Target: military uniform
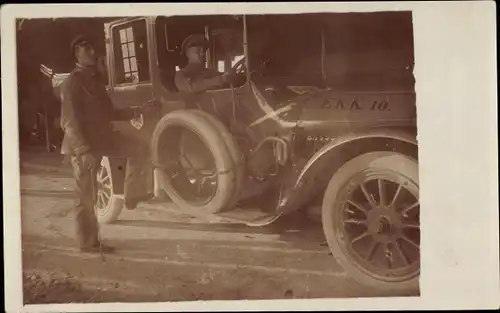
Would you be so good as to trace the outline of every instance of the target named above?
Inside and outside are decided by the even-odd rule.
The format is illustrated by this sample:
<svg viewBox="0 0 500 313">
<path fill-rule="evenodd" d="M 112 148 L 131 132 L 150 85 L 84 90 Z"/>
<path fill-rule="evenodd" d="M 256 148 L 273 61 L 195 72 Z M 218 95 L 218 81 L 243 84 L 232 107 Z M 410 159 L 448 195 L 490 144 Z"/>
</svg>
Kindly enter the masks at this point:
<svg viewBox="0 0 500 313">
<path fill-rule="evenodd" d="M 190 63 L 175 74 L 175 82 L 177 89 L 181 92 L 201 92 L 216 87 L 223 86 L 226 82 L 223 74 L 215 70 L 206 68 L 203 64 L 194 64 Z M 208 42 L 203 35 L 193 34 L 186 38 L 181 45 L 181 50 L 184 54 L 187 48 L 195 46 L 200 46 L 208 48 Z"/>
<path fill-rule="evenodd" d="M 189 64 L 176 73 L 175 78 L 175 82 L 177 87 L 179 91 L 184 92 L 199 92 L 207 90 L 214 87 L 221 86 L 225 84 L 225 82 L 221 73 L 212 69 L 208 69 L 202 66 L 195 64 Z"/>
<path fill-rule="evenodd" d="M 97 191 L 96 172 L 103 156 L 129 157 L 126 169 L 125 186 L 125 201 L 132 202 L 147 197 L 147 182 L 149 166 L 148 162 L 148 154 L 149 150 L 147 144 L 140 142 L 134 142 L 129 138 L 123 138 L 112 129 L 111 120 L 127 120 L 133 118 L 135 114 L 133 110 L 115 110 L 97 67 L 85 67 L 78 65 L 61 86 L 61 127 L 64 133 L 61 149 L 61 153 L 70 157 L 74 175 L 78 200 L 76 207 L 77 236 L 81 249 L 98 245 L 97 229 L 98 225 L 93 206 Z M 95 159 L 92 172 L 83 166 L 82 157 L 86 152 L 93 155 Z"/>
</svg>

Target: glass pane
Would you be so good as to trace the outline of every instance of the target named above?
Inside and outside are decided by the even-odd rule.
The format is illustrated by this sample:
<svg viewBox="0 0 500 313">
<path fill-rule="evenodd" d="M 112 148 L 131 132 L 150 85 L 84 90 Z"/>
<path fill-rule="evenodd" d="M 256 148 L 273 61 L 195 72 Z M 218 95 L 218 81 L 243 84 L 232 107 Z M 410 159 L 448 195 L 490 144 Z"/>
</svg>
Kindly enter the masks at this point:
<svg viewBox="0 0 500 313">
<path fill-rule="evenodd" d="M 130 28 L 127 28 L 127 36 L 128 42 L 133 41 L 134 39 L 132 27 L 128 27 Z"/>
<path fill-rule="evenodd" d="M 222 73 L 224 72 L 224 61 L 219 61 L 218 64 L 218 71 Z"/>
<path fill-rule="evenodd" d="M 137 67 L 137 59 L 134 57 L 130 59 L 130 66 L 131 64 L 130 68 L 132 72 L 136 72 L 138 70 Z"/>
<path fill-rule="evenodd" d="M 138 72 L 134 72 L 133 74 L 132 72 L 133 78 L 133 82 L 135 83 L 139 82 L 139 77 Z"/>
<path fill-rule="evenodd" d="M 120 47 L 122 47 L 122 55 L 125 59 L 126 58 L 129 56 L 128 50 L 128 48 L 127 44 L 124 44 Z"/>
<path fill-rule="evenodd" d="M 130 66 L 129 59 L 124 59 L 124 71 L 125 73 L 130 72 Z"/>
<path fill-rule="evenodd" d="M 120 42 L 123 43 L 127 42 L 126 34 L 126 30 L 124 29 L 120 29 Z"/>
<path fill-rule="evenodd" d="M 133 42 L 128 44 L 128 48 L 129 56 L 132 57 L 136 56 L 135 51 L 135 45 Z"/>
</svg>

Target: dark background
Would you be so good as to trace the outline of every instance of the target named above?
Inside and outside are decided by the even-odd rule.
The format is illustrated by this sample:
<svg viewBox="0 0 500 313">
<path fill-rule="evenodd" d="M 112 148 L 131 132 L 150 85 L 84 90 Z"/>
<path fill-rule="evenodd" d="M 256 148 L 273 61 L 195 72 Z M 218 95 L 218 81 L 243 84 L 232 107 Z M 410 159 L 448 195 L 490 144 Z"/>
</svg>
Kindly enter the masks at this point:
<svg viewBox="0 0 500 313">
<path fill-rule="evenodd" d="M 334 59 L 326 59 L 326 66 L 333 82 L 337 79 L 346 80 L 350 74 L 357 81 L 372 71 L 379 72 L 403 71 L 411 75 L 414 61 L 412 12 L 378 12 L 376 13 L 355 13 L 280 15 L 265 15 L 253 16 L 252 20 L 263 19 L 268 21 L 265 29 L 253 29 L 253 24 L 249 18 L 249 44 L 254 47 L 258 42 L 252 42 L 251 33 L 262 34 L 272 30 L 273 36 L 281 38 L 280 42 L 272 40 L 278 47 L 280 62 L 297 63 L 296 60 L 301 60 L 301 66 L 297 71 L 310 71 L 314 68 L 320 75 L 320 60 L 316 57 L 303 60 L 300 50 L 307 49 L 315 50 L 312 54 L 316 56 L 320 40 L 318 32 L 310 31 L 303 22 L 308 20 L 315 22 L 322 20 L 328 29 L 329 38 L 325 41 L 327 54 L 338 53 L 347 57 L 349 74 L 342 69 L 343 65 Z M 17 19 L 17 61 L 20 134 L 21 149 L 27 146 L 40 145 L 51 151 L 57 151 L 61 135 L 57 119 L 60 109 L 60 104 L 54 96 L 50 78 L 40 73 L 40 65 L 45 65 L 55 73 L 67 73 L 73 70 L 75 61 L 70 50 L 70 44 L 76 35 L 83 33 L 91 37 L 98 52 L 105 54 L 104 31 L 104 24 L 120 17 L 99 18 Z M 53 147 L 48 146 L 45 137 L 52 137 Z M 282 53 L 285 43 L 290 46 L 286 55 Z M 294 21 L 298 19 L 303 20 L 293 28 Z M 47 134 L 46 123 L 51 132 Z M 308 39 L 311 44 L 304 44 Z M 402 80 L 397 75 L 396 81 Z M 312 29 L 318 27 L 311 24 Z M 290 26 L 283 27 L 284 23 Z M 183 19 L 187 17 L 175 17 Z M 291 23 L 285 23 L 288 19 Z"/>
</svg>

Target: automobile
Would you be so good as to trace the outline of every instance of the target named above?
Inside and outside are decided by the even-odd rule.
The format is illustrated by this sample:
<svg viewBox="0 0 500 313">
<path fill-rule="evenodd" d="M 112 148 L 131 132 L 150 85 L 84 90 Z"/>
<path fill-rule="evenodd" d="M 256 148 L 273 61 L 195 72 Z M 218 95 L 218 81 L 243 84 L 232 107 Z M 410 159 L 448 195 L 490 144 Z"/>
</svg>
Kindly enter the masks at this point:
<svg viewBox="0 0 500 313">
<path fill-rule="evenodd" d="M 333 256 L 351 277 L 365 285 L 393 290 L 416 290 L 420 273 L 420 244 L 418 154 L 416 118 L 416 97 L 414 89 L 411 13 L 407 12 L 347 13 L 314 14 L 157 16 L 128 17 L 103 24 L 106 44 L 105 68 L 110 96 L 117 109 L 146 105 L 154 107 L 134 120 L 114 123 L 117 130 L 148 142 L 152 162 L 151 187 L 159 201 L 174 202 L 179 209 L 210 214 L 251 226 L 264 226 L 298 210 L 315 210 Z M 180 49 L 182 41 L 193 33 L 204 34 L 209 42 L 207 66 L 222 72 L 232 71 L 234 79 L 228 86 L 197 93 L 178 92 L 174 82 L 175 73 L 187 63 Z M 96 211 L 100 223 L 112 223 L 118 219 L 123 207 L 124 158 L 105 157 L 98 173 L 99 184 Z"/>
</svg>

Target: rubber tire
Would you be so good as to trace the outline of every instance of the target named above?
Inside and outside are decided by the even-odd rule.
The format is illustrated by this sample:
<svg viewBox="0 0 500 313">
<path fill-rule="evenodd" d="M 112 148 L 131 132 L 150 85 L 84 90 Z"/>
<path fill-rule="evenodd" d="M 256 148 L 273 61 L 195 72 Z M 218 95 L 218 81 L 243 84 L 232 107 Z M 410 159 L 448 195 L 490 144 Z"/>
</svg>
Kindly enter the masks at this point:
<svg viewBox="0 0 500 313">
<path fill-rule="evenodd" d="M 207 112 L 200 110 L 192 110 L 192 112 L 201 116 L 207 119 L 215 127 L 216 127 L 222 137 L 225 144 L 227 148 L 231 155 L 236 172 L 236 190 L 234 193 L 233 197 L 226 206 L 229 211 L 235 204 L 238 200 L 240 193 L 240 191 L 243 186 L 245 174 L 245 157 L 242 153 L 234 137 L 223 123 L 213 115 Z"/>
<path fill-rule="evenodd" d="M 375 168 L 395 170 L 414 182 L 418 187 L 418 165 L 417 161 L 407 156 L 393 152 L 372 152 L 361 155 L 352 159 L 339 168 L 333 176 L 326 189 L 323 200 L 322 211 L 322 221 L 324 233 L 331 251 L 333 255 L 350 277 L 364 285 L 389 291 L 406 292 L 411 292 L 418 291 L 420 271 L 416 276 L 406 281 L 392 282 L 382 281 L 370 276 L 362 271 L 346 257 L 338 241 L 338 236 L 334 228 L 332 215 L 334 215 L 335 199 L 338 198 L 341 189 L 351 178 L 355 174 L 368 168 Z"/>
<path fill-rule="evenodd" d="M 96 209 L 96 215 L 97 219 L 100 224 L 109 224 L 113 223 L 118 220 L 118 218 L 121 213 L 123 209 L 124 203 L 124 196 L 116 195 L 114 192 L 113 179 L 109 160 L 107 157 L 103 157 L 101 163 L 101 167 L 106 169 L 109 173 L 111 186 L 111 195 L 109 203 L 106 212 L 102 216 Z M 97 173 L 98 176 L 101 169 Z"/>
<path fill-rule="evenodd" d="M 211 201 L 205 204 L 194 206 L 180 197 L 180 196 L 172 187 L 171 180 L 160 171 L 160 177 L 165 191 L 173 202 L 182 208 L 191 209 L 195 208 L 208 213 L 219 213 L 231 208 L 238 190 L 238 179 L 237 168 L 235 167 L 232 155 L 225 143 L 225 139 L 217 127 L 207 118 L 195 110 L 177 110 L 169 113 L 162 117 L 158 123 L 153 133 L 152 140 L 152 158 L 155 163 L 160 163 L 161 155 L 159 149 L 159 144 L 162 134 L 167 131 L 169 126 L 186 126 L 190 128 L 202 139 L 212 153 L 215 160 L 217 170 L 220 171 L 230 169 L 234 169 L 218 176 L 218 187 L 214 196 Z"/>
</svg>

